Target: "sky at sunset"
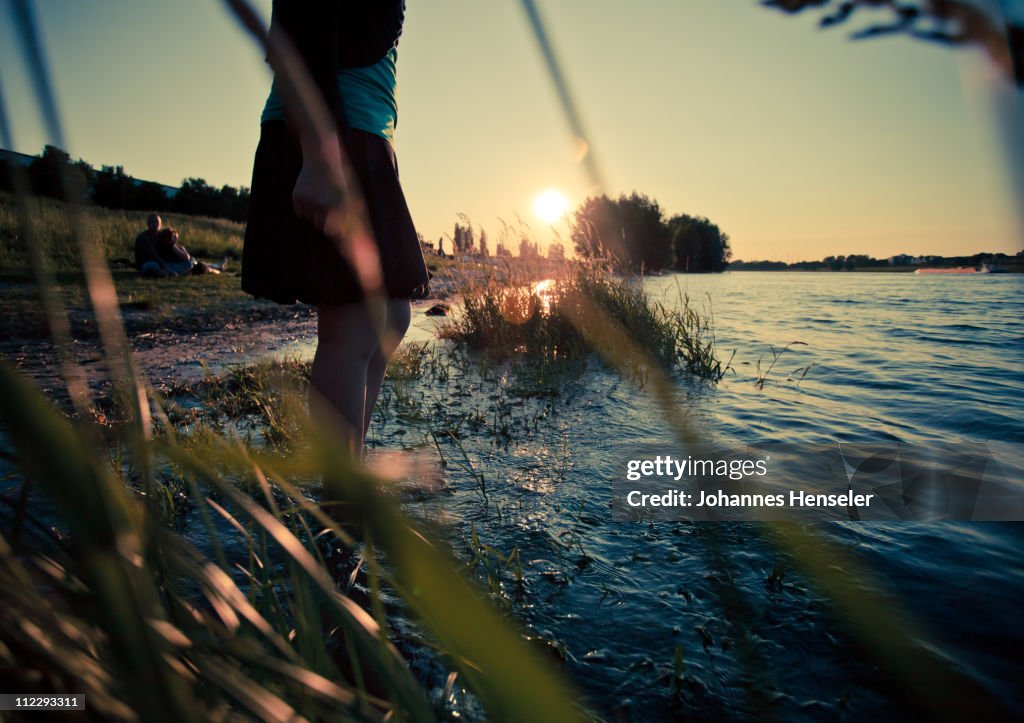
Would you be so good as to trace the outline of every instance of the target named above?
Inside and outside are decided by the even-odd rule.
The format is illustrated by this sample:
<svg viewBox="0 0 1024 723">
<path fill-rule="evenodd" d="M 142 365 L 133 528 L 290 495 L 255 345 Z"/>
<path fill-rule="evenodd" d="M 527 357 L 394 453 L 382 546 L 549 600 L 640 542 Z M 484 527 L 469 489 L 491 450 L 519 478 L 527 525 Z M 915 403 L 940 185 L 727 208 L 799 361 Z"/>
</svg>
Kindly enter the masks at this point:
<svg viewBox="0 0 1024 723">
<path fill-rule="evenodd" d="M 850 43 L 847 26 L 819 32 L 814 15 L 794 18 L 761 8 L 752 0 L 538 0 L 612 194 L 636 190 L 656 198 L 666 212 L 705 215 L 731 235 L 734 258 L 796 261 L 838 254 L 1015 252 L 1024 248 L 1023 189 L 1011 181 L 1012 156 L 1009 127 L 1024 135 L 1021 95 L 1005 88 L 979 51 L 954 51 L 898 38 Z M 37 14 L 71 154 L 99 165 L 121 165 L 136 177 L 177 186 L 184 177 L 201 177 L 213 184 L 248 185 L 270 73 L 253 43 L 240 31 L 221 3 L 205 0 L 115 2 L 39 0 Z M 520 3 L 513 0 L 411 0 L 399 53 L 399 115 L 397 150 L 403 183 L 418 229 L 430 240 L 450 231 L 461 211 L 487 230 L 492 249 L 501 236 L 501 219 L 515 226 L 517 214 L 543 244 L 553 235 L 531 209 L 543 189 L 560 189 L 575 207 L 591 191 Z M 46 141 L 4 1 L 0 0 L 0 80 L 17 150 L 35 155 Z M 269 17 L 269 0 L 255 3 Z"/>
</svg>

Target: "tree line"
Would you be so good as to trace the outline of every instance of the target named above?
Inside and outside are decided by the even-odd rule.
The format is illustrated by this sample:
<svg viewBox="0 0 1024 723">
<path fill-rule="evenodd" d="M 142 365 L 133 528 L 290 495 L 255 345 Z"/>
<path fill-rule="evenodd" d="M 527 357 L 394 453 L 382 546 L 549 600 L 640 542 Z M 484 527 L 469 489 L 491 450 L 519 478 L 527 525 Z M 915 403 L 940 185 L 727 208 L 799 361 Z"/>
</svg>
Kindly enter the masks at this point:
<svg viewBox="0 0 1024 723">
<path fill-rule="evenodd" d="M 587 198 L 576 210 L 570 221 L 570 239 L 579 258 L 607 259 L 620 270 L 640 271 L 671 270 L 697 273 L 725 271 L 732 256 L 728 235 L 706 217 L 682 214 L 667 217 L 656 200 L 635 192 L 614 199 L 604 195 Z M 474 229 L 467 215 L 460 213 L 452 233 L 443 235 L 438 241 L 438 249 L 446 248 L 456 255 L 490 256 L 487 231 Z M 503 230 L 495 247 L 495 257 L 513 257 L 517 250 L 519 259 L 541 258 L 538 242 L 531 242 L 522 222 L 516 228 L 502 221 Z M 561 260 L 565 259 L 565 246 L 557 239 L 548 246 L 547 255 L 549 259 Z M 514 245 L 518 237 L 518 250 Z"/>
<path fill-rule="evenodd" d="M 730 264 L 730 269 L 737 271 L 819 271 L 823 270 L 836 271 L 853 271 L 857 269 L 899 268 L 910 269 L 921 266 L 936 267 L 979 266 L 984 263 L 1003 267 L 1024 265 L 1024 250 L 1012 256 L 1001 252 L 981 252 L 970 255 L 954 256 L 929 255 L 917 257 L 901 254 L 886 258 L 876 258 L 865 254 L 831 255 L 819 260 L 810 260 L 791 262 L 765 260 L 735 261 Z"/>
<path fill-rule="evenodd" d="M 634 271 L 671 269 L 684 272 L 722 272 L 727 267 L 732 254 L 728 235 L 706 217 L 681 214 L 667 217 L 656 200 L 633 191 L 629 196 L 622 194 L 616 200 L 604 195 L 588 198 L 575 212 L 571 227 L 571 238 L 577 255 L 588 258 L 610 258 L 618 267 Z"/>
<path fill-rule="evenodd" d="M 225 185 L 219 188 L 212 186 L 200 178 L 186 178 L 175 192 L 169 194 L 167 187 L 150 181 L 141 181 L 125 173 L 123 166 L 103 166 L 98 170 L 83 160 L 72 161 L 68 152 L 48 144 L 26 169 L 31 193 L 37 196 L 65 199 L 64 180 L 71 179 L 70 187 L 80 189 L 83 197 L 69 200 L 86 201 L 105 208 L 129 210 L 161 211 L 228 219 L 243 222 L 247 219 L 250 193 L 248 188 Z M 0 159 L 0 191 L 13 191 L 13 183 L 11 163 Z"/>
</svg>

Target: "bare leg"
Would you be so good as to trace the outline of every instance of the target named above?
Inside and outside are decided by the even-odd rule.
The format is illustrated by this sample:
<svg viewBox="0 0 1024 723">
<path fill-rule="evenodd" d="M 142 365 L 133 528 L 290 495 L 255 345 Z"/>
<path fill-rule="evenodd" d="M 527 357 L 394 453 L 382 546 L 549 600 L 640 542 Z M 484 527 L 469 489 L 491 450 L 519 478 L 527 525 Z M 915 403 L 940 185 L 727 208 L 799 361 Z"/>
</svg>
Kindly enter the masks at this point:
<svg viewBox="0 0 1024 723">
<path fill-rule="evenodd" d="M 330 429 L 339 429 L 343 436 L 342 442 L 353 457 L 357 459 L 362 450 L 368 367 L 378 349 L 381 330 L 364 304 L 346 304 L 342 305 L 319 305 L 318 310 L 318 344 L 312 367 L 309 401 L 311 414 L 316 421 Z"/>
<path fill-rule="evenodd" d="M 411 304 L 409 299 L 389 299 L 387 309 L 387 321 L 385 333 L 381 336 L 381 342 L 369 361 L 366 377 L 366 388 L 364 414 L 362 425 L 362 437 L 365 439 L 389 360 L 399 345 L 409 326 L 411 318 Z"/>
</svg>

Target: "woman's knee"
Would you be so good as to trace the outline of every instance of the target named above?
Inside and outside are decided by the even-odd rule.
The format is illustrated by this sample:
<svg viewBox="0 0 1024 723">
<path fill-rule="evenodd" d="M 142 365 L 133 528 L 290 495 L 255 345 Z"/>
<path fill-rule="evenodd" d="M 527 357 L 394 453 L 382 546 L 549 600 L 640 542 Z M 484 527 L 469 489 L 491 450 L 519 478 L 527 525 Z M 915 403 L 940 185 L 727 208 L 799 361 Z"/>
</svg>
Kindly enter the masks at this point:
<svg viewBox="0 0 1024 723">
<path fill-rule="evenodd" d="M 411 300 L 407 299 L 390 299 L 388 303 L 388 307 L 387 326 L 389 331 L 400 339 L 406 334 L 411 322 Z"/>
</svg>

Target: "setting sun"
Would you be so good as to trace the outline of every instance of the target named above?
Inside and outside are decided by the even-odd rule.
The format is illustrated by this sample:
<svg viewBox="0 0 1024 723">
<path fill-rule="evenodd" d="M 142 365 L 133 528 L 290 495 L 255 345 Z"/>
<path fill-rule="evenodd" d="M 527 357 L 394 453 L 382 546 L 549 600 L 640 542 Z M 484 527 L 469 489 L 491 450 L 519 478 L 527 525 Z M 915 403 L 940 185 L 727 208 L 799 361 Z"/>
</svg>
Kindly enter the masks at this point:
<svg viewBox="0 0 1024 723">
<path fill-rule="evenodd" d="M 533 205 L 533 210 L 538 217 L 547 223 L 554 223 L 563 217 L 569 209 L 569 201 L 565 195 L 556 189 L 547 189 L 539 194 L 535 199 Z"/>
</svg>

